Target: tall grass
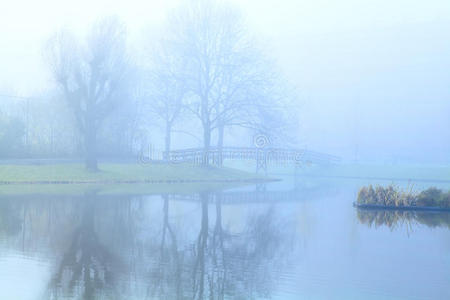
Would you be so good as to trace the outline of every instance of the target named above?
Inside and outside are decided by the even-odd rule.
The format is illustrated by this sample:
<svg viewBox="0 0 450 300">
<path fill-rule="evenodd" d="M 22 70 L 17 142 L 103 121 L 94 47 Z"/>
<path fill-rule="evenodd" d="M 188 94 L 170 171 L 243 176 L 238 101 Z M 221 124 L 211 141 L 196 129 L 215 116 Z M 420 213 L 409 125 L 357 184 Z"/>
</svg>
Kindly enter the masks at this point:
<svg viewBox="0 0 450 300">
<path fill-rule="evenodd" d="M 431 207 L 450 208 L 450 192 L 444 192 L 441 190 L 433 187 L 418 193 L 414 192 L 412 187 L 408 189 L 402 189 L 394 185 L 390 185 L 386 187 L 378 186 L 374 187 L 371 185 L 360 188 L 358 195 L 357 204 L 370 205 L 402 207 L 414 206 L 427 207 Z"/>
</svg>

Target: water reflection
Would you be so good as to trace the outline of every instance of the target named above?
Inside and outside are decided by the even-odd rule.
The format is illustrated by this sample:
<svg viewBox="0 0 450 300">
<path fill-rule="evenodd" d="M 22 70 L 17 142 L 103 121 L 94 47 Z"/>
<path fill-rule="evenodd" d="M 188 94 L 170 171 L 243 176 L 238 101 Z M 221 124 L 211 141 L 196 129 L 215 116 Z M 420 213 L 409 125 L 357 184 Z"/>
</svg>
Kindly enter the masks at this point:
<svg viewBox="0 0 450 300">
<path fill-rule="evenodd" d="M 164 195 L 163 220 L 159 261 L 150 268 L 150 283 L 148 297 L 158 299 L 223 299 L 230 295 L 237 299 L 247 299 L 257 295 L 270 296 L 274 279 L 271 275 L 282 258 L 280 251 L 287 244 L 282 242 L 286 235 L 282 233 L 271 206 L 260 213 L 251 215 L 245 222 L 243 229 L 236 233 L 223 227 L 222 199 L 224 194 L 218 193 L 200 193 L 201 209 L 197 222 L 199 222 L 198 230 L 189 246 L 182 249 L 178 246 L 177 237 L 184 232 L 178 232 L 171 227 L 169 220 L 169 197 Z"/>
<path fill-rule="evenodd" d="M 306 184 L 297 189 L 284 189 L 253 187 L 230 191 L 212 191 L 193 194 L 168 194 L 149 196 L 135 196 L 125 195 L 107 196 L 95 191 L 81 196 L 0 196 L 0 299 L 381 299 L 388 295 L 393 299 L 411 298 L 436 299 L 448 299 L 448 263 L 445 258 L 450 248 L 448 242 L 449 214 L 405 211 L 357 211 L 357 216 L 350 202 L 344 203 L 357 189 L 346 187 L 340 190 L 329 186 Z M 18 290 L 31 285 L 35 286 L 28 298 L 16 296 Z M 416 233 L 410 236 L 394 229 L 405 225 Z M 41 269 L 37 275 L 26 277 L 24 271 Z M 370 230 L 369 227 L 387 226 L 393 230 Z M 383 261 L 366 259 L 381 254 Z M 435 255 L 424 255 L 431 249 Z M 431 231 L 428 227 L 441 227 Z"/>
<path fill-rule="evenodd" d="M 55 273 L 49 285 L 50 299 L 57 299 L 59 294 L 66 295 L 81 294 L 83 299 L 95 299 L 100 291 L 114 291 L 116 276 L 120 271 L 121 261 L 120 257 L 111 253 L 107 246 L 102 243 L 94 225 L 95 219 L 99 214 L 95 195 L 93 194 L 75 204 L 73 213 L 77 215 L 72 231 L 69 235 L 69 247 L 65 249 L 61 260 L 55 269 Z"/>
<path fill-rule="evenodd" d="M 203 192 L 195 196 L 199 201 L 186 202 L 174 200 L 172 195 L 163 195 L 159 197 L 106 197 L 91 193 L 81 197 L 54 199 L 21 198 L 1 201 L 0 238 L 2 248 L 16 249 L 30 254 L 38 251 L 49 260 L 52 274 L 44 298 L 51 299 L 69 298 L 86 299 L 136 298 L 141 299 L 223 299 L 229 297 L 244 299 L 260 296 L 270 297 L 277 271 L 286 262 L 286 249 L 291 231 L 282 229 L 285 221 L 278 217 L 274 205 L 268 205 L 254 212 L 248 213 L 239 222 L 239 226 L 224 225 L 223 194 Z M 196 210 L 185 216 L 176 216 L 172 210 L 174 206 L 178 211 L 190 211 L 181 207 L 188 207 Z M 22 241 L 21 245 L 16 244 L 18 236 Z"/>
<path fill-rule="evenodd" d="M 0 201 L 0 236 L 8 236 L 15 235 L 20 232 L 21 228 L 21 224 L 20 211 L 18 206 L 13 205 L 13 202 L 9 201 Z"/>
<path fill-rule="evenodd" d="M 357 209 L 357 216 L 360 223 L 365 224 L 370 227 L 388 226 L 392 230 L 404 226 L 407 228 L 411 229 L 416 225 L 424 225 L 432 228 L 439 227 L 450 228 L 450 212 L 430 212 L 406 210 L 371 210 Z"/>
</svg>

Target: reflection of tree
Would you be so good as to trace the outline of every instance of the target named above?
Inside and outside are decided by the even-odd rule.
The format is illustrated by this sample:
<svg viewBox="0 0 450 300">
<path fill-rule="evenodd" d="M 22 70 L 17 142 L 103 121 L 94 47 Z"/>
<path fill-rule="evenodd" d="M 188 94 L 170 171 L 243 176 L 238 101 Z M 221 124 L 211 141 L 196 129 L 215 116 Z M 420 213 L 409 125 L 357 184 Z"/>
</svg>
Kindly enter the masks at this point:
<svg viewBox="0 0 450 300">
<path fill-rule="evenodd" d="M 52 198 L 11 199 L 0 203 L 0 232 L 11 232 L 12 236 L 1 243 L 25 253 L 41 253 L 55 263 L 54 273 L 48 286 L 47 295 L 49 299 L 66 298 L 90 299 L 105 298 L 124 298 L 177 299 L 216 299 L 233 298 L 246 299 L 261 296 L 269 297 L 282 262 L 287 242 L 287 226 L 280 225 L 280 219 L 276 209 L 267 207 L 252 212 L 236 226 L 227 227 L 228 209 L 223 209 L 223 195 L 219 193 L 202 193 L 199 211 L 195 210 L 176 218 L 177 222 L 171 222 L 170 214 L 173 204 L 167 196 L 163 196 L 162 214 L 155 210 L 155 202 L 148 199 L 123 196 L 108 197 L 91 194 L 82 197 Z M 191 227 L 196 232 L 192 235 Z"/>
<path fill-rule="evenodd" d="M 221 201 L 220 196 L 216 198 L 216 218 L 214 227 L 211 235 L 209 228 L 209 217 L 208 204 L 211 197 L 209 193 L 200 193 L 201 205 L 201 210 L 200 231 L 193 247 L 189 252 L 189 256 L 186 261 L 191 265 L 191 278 L 189 281 L 192 288 L 188 290 L 193 294 L 188 295 L 193 299 L 202 299 L 206 298 L 213 299 L 223 299 L 225 292 L 227 266 L 225 262 L 224 237 L 224 232 L 222 225 Z"/>
<path fill-rule="evenodd" d="M 32 199 L 25 197 L 13 197 L 6 199 L 0 199 L 0 235 L 5 234 L 6 239 L 0 239 L 6 246 L 18 249 L 23 252 L 32 253 L 39 247 L 55 246 L 57 243 L 52 227 L 55 215 L 51 213 L 54 207 L 53 202 L 40 199 Z M 64 201 L 58 202 L 59 208 L 62 208 Z M 58 230 L 61 231 L 62 226 L 59 224 Z"/>
<path fill-rule="evenodd" d="M 225 292 L 226 273 L 227 267 L 226 256 L 224 246 L 224 239 L 225 235 L 229 238 L 230 236 L 224 230 L 222 226 L 222 194 L 220 193 L 216 195 L 216 217 L 214 229 L 212 239 L 211 250 L 211 254 L 213 269 L 216 270 L 211 277 L 210 281 L 212 282 L 212 285 L 216 287 L 217 294 L 216 299 L 222 299 Z"/>
<path fill-rule="evenodd" d="M 169 299 L 182 299 L 181 294 L 182 290 L 181 283 L 181 272 L 180 257 L 178 248 L 176 235 L 169 222 L 169 200 L 167 195 L 163 195 L 164 204 L 163 205 L 163 220 L 161 240 L 159 248 L 159 254 L 157 266 L 151 273 L 152 284 L 149 289 L 150 295 L 154 297 L 158 295 L 158 299 L 166 298 Z"/>
<path fill-rule="evenodd" d="M 121 282 L 129 275 L 127 279 L 136 280 L 135 273 L 128 272 L 128 266 L 141 266 L 143 261 L 136 250 L 136 237 L 140 224 L 143 218 L 142 199 L 134 199 L 128 196 L 103 197 L 91 193 L 84 196 L 54 196 L 22 196 L 9 199 L 0 199 L 0 236 L 1 246 L 11 248 L 24 254 L 43 255 L 45 259 L 55 264 L 54 273 L 48 286 L 47 295 L 50 299 L 59 297 L 82 298 L 97 298 L 102 295 L 109 299 L 108 295 L 134 293 L 128 289 L 116 289 L 115 282 Z M 144 228 L 147 232 L 151 230 L 146 223 Z M 1 238 L 2 232 L 6 233 L 5 238 Z M 127 270 L 123 268 L 126 264 Z M 139 272 L 142 270 L 131 270 Z"/>
<path fill-rule="evenodd" d="M 422 224 L 432 228 L 437 227 L 445 227 L 450 228 L 450 213 L 446 212 L 430 212 L 406 210 L 369 210 L 357 209 L 357 216 L 360 223 L 368 225 L 369 227 L 374 226 L 376 227 L 384 225 L 393 230 L 404 225 L 410 230 L 414 224 Z"/>
<path fill-rule="evenodd" d="M 222 214 L 221 193 L 215 195 L 215 204 L 216 216 L 213 229 L 209 230 L 208 200 L 209 194 L 201 195 L 202 205 L 201 228 L 193 253 L 193 274 L 192 278 L 193 294 L 193 299 L 223 299 L 227 297 L 244 298 L 251 298 L 257 295 L 269 297 L 274 280 L 273 276 L 281 262 L 283 256 L 280 254 L 286 244 L 286 236 L 275 217 L 274 210 L 269 208 L 265 213 L 255 215 L 248 219 L 243 232 L 232 234 L 223 228 L 222 221 Z"/>
<path fill-rule="evenodd" d="M 73 232 L 71 242 L 69 247 L 65 253 L 50 284 L 52 297 L 57 298 L 60 288 L 64 294 L 74 294 L 75 289 L 77 290 L 75 294 L 81 294 L 83 299 L 95 299 L 97 294 L 106 291 L 113 291 L 118 264 L 109 250 L 100 243 L 100 239 L 95 230 L 94 222 L 94 218 L 96 211 L 95 198 L 89 198 L 81 203 L 81 212 L 80 222 Z"/>
<path fill-rule="evenodd" d="M 179 231 L 169 223 L 169 197 L 163 196 L 163 204 L 162 229 L 158 247 L 148 246 L 154 251 L 147 251 L 150 255 L 150 272 L 148 297 L 152 299 L 223 299 L 227 298 L 246 299 L 262 296 L 269 297 L 278 273 L 286 256 L 283 252 L 287 243 L 287 233 L 286 226 L 282 226 L 274 208 L 269 208 L 260 213 L 256 212 L 246 219 L 240 232 L 232 232 L 223 225 L 222 194 L 201 193 L 200 198 L 200 205 L 201 211 L 198 215 L 199 228 L 194 240 L 190 239 L 186 244 L 181 243 L 176 238 L 184 234 L 187 227 L 181 227 Z"/>
<path fill-rule="evenodd" d="M 20 206 L 16 205 L 17 203 L 11 201 L 5 200 L 0 200 L 0 234 L 13 235 L 17 234 L 21 230 L 22 222 L 20 215 L 21 211 Z"/>
<path fill-rule="evenodd" d="M 201 225 L 201 229 L 199 233 L 194 251 L 195 258 L 193 267 L 192 271 L 193 285 L 193 289 L 192 291 L 194 296 L 193 299 L 202 298 L 204 291 L 204 281 L 205 263 L 204 258 L 208 232 L 208 219 L 207 198 L 206 200 L 202 198 L 202 206 Z"/>
<path fill-rule="evenodd" d="M 278 275 L 282 269 L 286 268 L 289 253 L 292 249 L 290 235 L 293 226 L 280 218 L 279 217 L 275 208 L 271 207 L 264 212 L 254 215 L 247 220 L 246 230 L 235 238 L 232 254 L 233 262 L 229 263 L 233 268 L 232 272 L 234 276 L 234 294 L 239 295 L 243 298 L 262 297 L 269 298 L 276 282 Z"/>
</svg>

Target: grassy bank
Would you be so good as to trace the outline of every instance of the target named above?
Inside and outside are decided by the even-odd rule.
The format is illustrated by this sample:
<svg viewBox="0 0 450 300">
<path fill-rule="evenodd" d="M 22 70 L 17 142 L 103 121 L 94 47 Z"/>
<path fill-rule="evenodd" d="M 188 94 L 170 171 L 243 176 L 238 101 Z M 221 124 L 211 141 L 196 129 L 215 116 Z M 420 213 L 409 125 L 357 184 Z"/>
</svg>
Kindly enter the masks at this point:
<svg viewBox="0 0 450 300">
<path fill-rule="evenodd" d="M 56 164 L 54 165 L 0 165 L 0 183 L 7 184 L 31 184 L 48 183 L 46 184 L 68 183 L 79 184 L 84 183 L 88 184 L 103 183 L 171 183 L 194 182 L 235 182 L 257 180 L 265 179 L 265 177 L 250 173 L 228 168 L 206 167 L 189 164 L 101 164 L 98 172 L 88 172 L 82 164 Z"/>
</svg>

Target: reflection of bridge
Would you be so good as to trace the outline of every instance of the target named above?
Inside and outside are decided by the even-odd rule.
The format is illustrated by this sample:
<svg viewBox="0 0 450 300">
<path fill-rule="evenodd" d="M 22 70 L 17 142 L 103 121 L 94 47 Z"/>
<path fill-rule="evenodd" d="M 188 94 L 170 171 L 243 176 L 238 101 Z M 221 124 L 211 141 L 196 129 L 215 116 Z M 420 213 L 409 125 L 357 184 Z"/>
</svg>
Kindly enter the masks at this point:
<svg viewBox="0 0 450 300">
<path fill-rule="evenodd" d="M 261 148 L 231 147 L 226 147 L 220 148 L 216 147 L 212 147 L 206 151 L 202 148 L 195 148 L 170 151 L 164 155 L 170 161 L 201 163 L 207 162 L 214 165 L 221 165 L 224 160 L 256 160 L 257 171 L 262 170 L 267 171 L 267 164 L 274 163 L 279 163 L 296 165 L 307 164 L 330 164 L 338 162 L 340 158 L 332 155 L 304 149 Z"/>
<path fill-rule="evenodd" d="M 206 195 L 206 199 L 211 203 L 215 203 L 220 200 L 223 205 L 229 204 L 232 205 L 238 204 L 259 203 L 270 203 L 289 202 L 304 201 L 327 196 L 336 192 L 336 188 L 323 188 L 321 185 L 314 188 L 305 188 L 277 191 L 267 191 L 263 189 L 236 191 L 238 190 L 228 191 L 220 191 L 202 192 L 190 194 L 175 194 L 133 195 L 121 194 L 113 195 L 91 194 L 75 195 L 53 194 L 49 195 L 43 194 L 21 195 L 0 195 L 0 201 L 12 200 L 16 201 L 25 200 L 30 201 L 43 200 L 47 201 L 52 200 L 56 200 L 60 201 L 71 200 L 81 201 L 90 198 L 97 200 L 102 200 L 106 201 L 131 199 L 135 197 L 150 196 L 167 196 L 169 200 L 192 202 L 201 202 L 204 198 L 201 197 Z"/>
<path fill-rule="evenodd" d="M 208 202 L 216 202 L 220 200 L 222 204 L 237 204 L 260 203 L 293 202 L 315 198 L 328 194 L 334 191 L 333 189 L 313 188 L 303 190 L 303 189 L 298 190 L 296 189 L 284 191 L 265 191 L 261 190 L 247 191 L 235 191 L 213 192 L 209 193 Z M 186 195 L 178 194 L 169 195 L 170 200 L 194 202 L 200 202 L 202 197 L 198 194 L 190 194 Z"/>
</svg>

